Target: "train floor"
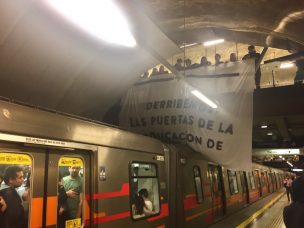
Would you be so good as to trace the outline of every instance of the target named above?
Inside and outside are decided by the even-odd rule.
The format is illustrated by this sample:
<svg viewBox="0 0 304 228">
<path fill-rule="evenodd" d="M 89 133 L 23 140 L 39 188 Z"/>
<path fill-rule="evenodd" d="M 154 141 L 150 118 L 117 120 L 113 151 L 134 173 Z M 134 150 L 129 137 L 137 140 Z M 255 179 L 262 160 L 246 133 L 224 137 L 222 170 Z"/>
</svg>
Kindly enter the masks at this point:
<svg viewBox="0 0 304 228">
<path fill-rule="evenodd" d="M 283 208 L 288 205 L 287 197 L 285 193 L 285 189 L 281 189 L 280 191 L 271 194 L 250 205 L 235 213 L 214 224 L 209 228 L 234 228 L 232 227 L 243 228 L 285 228 L 283 220 Z"/>
</svg>

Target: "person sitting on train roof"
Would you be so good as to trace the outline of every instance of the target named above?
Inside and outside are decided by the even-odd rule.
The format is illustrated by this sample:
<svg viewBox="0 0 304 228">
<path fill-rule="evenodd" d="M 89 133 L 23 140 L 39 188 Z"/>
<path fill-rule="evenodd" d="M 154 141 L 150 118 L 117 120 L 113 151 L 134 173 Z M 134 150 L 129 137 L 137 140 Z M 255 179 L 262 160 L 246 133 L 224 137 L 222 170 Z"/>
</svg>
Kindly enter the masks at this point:
<svg viewBox="0 0 304 228">
<path fill-rule="evenodd" d="M 207 57 L 203 56 L 202 58 L 201 56 L 200 66 L 209 66 L 211 64 L 207 59 Z"/>
<path fill-rule="evenodd" d="M 283 213 L 283 217 L 286 228 L 296 228 L 303 227 L 304 221 L 304 190 L 303 192 L 304 186 L 304 176 L 302 176 L 298 178 L 292 183 L 291 192 L 292 203 L 288 206 L 285 207 Z"/>
<path fill-rule="evenodd" d="M 184 70 L 184 67 L 182 66 L 183 60 L 180 58 L 178 58 L 176 64 L 173 66 L 179 71 Z"/>
<path fill-rule="evenodd" d="M 170 73 L 166 70 L 165 69 L 163 65 L 162 64 L 159 68 L 159 74 L 167 74 Z"/>
<path fill-rule="evenodd" d="M 159 74 L 159 73 L 156 67 L 152 69 L 152 72 L 150 76 L 154 76 Z"/>
<path fill-rule="evenodd" d="M 144 202 L 144 204 L 143 211 L 145 215 L 149 215 L 153 214 L 153 205 L 151 201 L 148 197 L 148 190 L 145 188 L 142 189 L 138 192 L 139 196 L 143 198 Z"/>
<path fill-rule="evenodd" d="M 257 64 L 261 56 L 259 52 L 258 54 L 255 49 L 255 47 L 254 45 L 250 45 L 249 47 L 248 45 L 248 54 L 247 54 L 241 59 L 244 60 L 245 60 L 253 58 L 255 60 L 255 64 Z M 261 72 L 260 67 L 261 66 L 257 66 L 255 77 L 255 82 L 257 90 L 258 89 L 260 89 Z"/>
<path fill-rule="evenodd" d="M 235 53 L 231 53 L 230 56 L 230 62 L 236 62 L 237 61 L 237 57 Z"/>
<path fill-rule="evenodd" d="M 215 64 L 216 66 L 223 63 L 223 61 L 221 61 L 221 55 L 217 53 L 215 55 Z"/>
</svg>

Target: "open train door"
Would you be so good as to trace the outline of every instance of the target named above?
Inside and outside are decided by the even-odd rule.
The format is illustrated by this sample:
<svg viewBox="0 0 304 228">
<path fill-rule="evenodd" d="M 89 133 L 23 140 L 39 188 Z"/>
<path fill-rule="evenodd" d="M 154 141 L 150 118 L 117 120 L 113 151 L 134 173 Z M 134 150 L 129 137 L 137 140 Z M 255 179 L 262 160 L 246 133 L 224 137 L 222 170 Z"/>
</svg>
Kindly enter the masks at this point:
<svg viewBox="0 0 304 228">
<path fill-rule="evenodd" d="M 55 227 L 76 228 L 84 226 L 90 226 L 89 196 L 91 192 L 91 175 L 90 168 L 91 166 L 90 153 L 84 150 L 62 149 L 55 150 L 42 145 L 36 145 L 17 143 L 12 143 L 0 142 L 0 172 L 6 181 L 0 181 L 0 194 L 4 198 L 7 205 L 6 211 L 7 215 L 4 221 L 8 222 L 8 227 L 26 227 L 30 228 L 45 227 Z M 69 183 L 71 186 L 69 196 L 66 195 L 67 189 L 65 191 L 64 187 L 68 187 Z M 73 173 L 75 181 L 69 178 Z M 73 206 L 77 204 L 77 213 Z"/>
</svg>

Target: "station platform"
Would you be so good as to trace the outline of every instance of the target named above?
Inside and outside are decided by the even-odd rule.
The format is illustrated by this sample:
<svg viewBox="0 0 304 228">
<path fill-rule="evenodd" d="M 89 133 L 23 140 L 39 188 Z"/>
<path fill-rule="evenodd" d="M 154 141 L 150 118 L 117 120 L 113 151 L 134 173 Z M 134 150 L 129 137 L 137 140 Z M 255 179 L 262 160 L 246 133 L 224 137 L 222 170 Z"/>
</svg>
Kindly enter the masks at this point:
<svg viewBox="0 0 304 228">
<path fill-rule="evenodd" d="M 277 192 L 269 195 L 265 197 L 235 213 L 219 221 L 209 228 L 235 228 L 233 227 L 242 228 L 262 228 L 260 227 L 267 228 L 285 228 L 283 220 L 283 208 L 289 204 L 285 193 L 285 189 L 282 189 Z"/>
</svg>

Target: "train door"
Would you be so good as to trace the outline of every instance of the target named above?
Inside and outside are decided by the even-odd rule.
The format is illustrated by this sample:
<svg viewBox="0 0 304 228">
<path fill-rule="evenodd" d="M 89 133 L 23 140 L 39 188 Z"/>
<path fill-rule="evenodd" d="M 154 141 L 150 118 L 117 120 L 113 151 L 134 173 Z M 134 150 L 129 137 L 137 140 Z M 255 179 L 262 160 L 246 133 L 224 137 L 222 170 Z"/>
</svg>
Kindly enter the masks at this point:
<svg viewBox="0 0 304 228">
<path fill-rule="evenodd" d="M 257 188 L 259 189 L 260 198 L 262 195 L 262 188 L 259 172 L 259 170 L 254 170 L 254 176 L 257 184 Z"/>
<path fill-rule="evenodd" d="M 225 205 L 225 199 L 223 187 L 223 181 L 222 176 L 221 167 L 216 165 L 208 164 L 208 170 L 210 181 L 211 190 L 212 196 L 212 208 L 215 219 L 220 217 L 224 215 L 226 210 Z"/>
<path fill-rule="evenodd" d="M 5 212 L 6 215 L 5 220 L 9 227 L 26 227 L 30 228 L 45 227 L 51 227 L 80 228 L 85 221 L 88 225 L 90 217 L 88 210 L 88 206 L 84 199 L 84 194 L 89 194 L 90 188 L 87 186 L 90 179 L 90 170 L 89 156 L 85 155 L 82 156 L 74 154 L 72 156 L 64 150 L 57 151 L 53 153 L 47 148 L 32 148 L 9 144 L 0 144 L 0 171 L 4 179 L 0 183 L 0 193 L 7 205 Z M 83 203 L 79 209 L 79 214 L 78 218 L 72 219 L 68 214 L 70 211 L 67 202 L 63 203 L 65 208 L 60 209 L 59 202 L 61 198 L 69 199 L 58 194 L 58 175 L 61 171 L 61 164 L 65 163 L 65 167 L 68 169 L 66 161 L 72 166 L 79 165 L 79 173 L 81 179 L 86 180 L 82 188 L 72 190 L 74 191 L 71 196 L 79 197 Z M 60 219 L 59 213 L 67 215 L 66 216 L 62 226 L 56 225 Z M 83 162 L 75 164 L 71 163 L 78 160 Z M 65 157 L 70 159 L 64 160 Z"/>
<path fill-rule="evenodd" d="M 240 171 L 240 177 L 242 189 L 242 197 L 245 203 L 248 204 L 249 202 L 249 188 L 246 176 L 246 172 L 244 171 Z"/>
</svg>

